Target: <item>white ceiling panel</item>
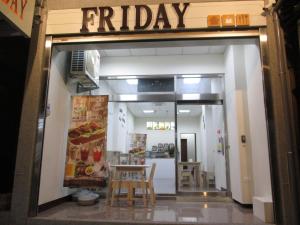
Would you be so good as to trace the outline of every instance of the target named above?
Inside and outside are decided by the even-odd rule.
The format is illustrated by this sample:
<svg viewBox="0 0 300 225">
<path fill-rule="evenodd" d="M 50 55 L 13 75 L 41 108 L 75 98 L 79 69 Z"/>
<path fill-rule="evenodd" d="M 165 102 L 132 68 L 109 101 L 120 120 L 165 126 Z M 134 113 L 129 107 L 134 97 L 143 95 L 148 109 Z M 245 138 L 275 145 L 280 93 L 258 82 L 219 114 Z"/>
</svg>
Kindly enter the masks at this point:
<svg viewBox="0 0 300 225">
<path fill-rule="evenodd" d="M 171 118 L 171 119 L 175 118 L 174 107 L 174 103 L 166 102 L 159 103 L 149 102 L 140 102 L 138 103 L 127 103 L 127 105 L 132 114 L 136 117 L 145 118 L 160 118 L 162 117 L 167 118 Z M 146 113 L 142 112 L 145 110 L 154 110 L 154 112 L 152 113 Z"/>
<path fill-rule="evenodd" d="M 180 47 L 170 47 L 168 48 L 156 48 L 156 55 L 181 55 L 182 53 L 182 48 Z"/>
<path fill-rule="evenodd" d="M 181 48 L 183 49 L 182 53 L 183 51 L 183 55 L 192 55 L 203 54 L 207 54 L 209 53 L 208 49 L 209 51 L 209 47 L 207 46 L 197 46 L 195 47 L 185 47 Z"/>
<path fill-rule="evenodd" d="M 135 56 L 154 56 L 156 53 L 156 49 L 154 48 L 138 48 L 136 49 L 132 49 L 130 50 L 132 55 Z"/>
<path fill-rule="evenodd" d="M 118 57 L 130 56 L 131 54 L 130 50 L 128 49 L 113 49 L 109 50 L 102 50 L 105 52 L 106 56 L 112 57 L 116 57 L 120 56 Z"/>
<path fill-rule="evenodd" d="M 177 116 L 180 117 L 191 117 L 200 116 L 202 112 L 202 105 L 178 105 L 177 109 L 178 111 Z M 187 110 L 191 111 L 187 113 L 182 113 L 178 112 L 181 110 Z"/>
<path fill-rule="evenodd" d="M 136 103 L 127 103 L 127 105 L 130 111 L 135 117 L 144 118 L 166 118 L 175 119 L 174 103 L 168 102 L 157 103 L 153 102 L 140 102 Z M 191 117 L 200 116 L 202 112 L 202 106 L 200 105 L 179 105 L 177 109 L 178 110 L 177 115 L 179 117 Z M 152 113 L 144 113 L 143 110 L 154 110 L 154 112 Z M 185 113 L 180 113 L 179 110 L 188 110 L 191 112 Z"/>
<path fill-rule="evenodd" d="M 137 56 L 158 56 L 179 55 L 195 55 L 216 54 L 222 54 L 226 51 L 226 46 L 221 45 L 219 46 L 204 46 L 182 47 L 173 47 L 151 48 L 146 48 L 124 49 L 113 49 L 101 50 L 99 51 L 101 56 L 104 57 L 116 57 Z"/>
<path fill-rule="evenodd" d="M 225 52 L 226 48 L 226 46 L 210 46 L 209 48 L 209 52 L 207 53 L 214 54 L 223 54 Z"/>
</svg>

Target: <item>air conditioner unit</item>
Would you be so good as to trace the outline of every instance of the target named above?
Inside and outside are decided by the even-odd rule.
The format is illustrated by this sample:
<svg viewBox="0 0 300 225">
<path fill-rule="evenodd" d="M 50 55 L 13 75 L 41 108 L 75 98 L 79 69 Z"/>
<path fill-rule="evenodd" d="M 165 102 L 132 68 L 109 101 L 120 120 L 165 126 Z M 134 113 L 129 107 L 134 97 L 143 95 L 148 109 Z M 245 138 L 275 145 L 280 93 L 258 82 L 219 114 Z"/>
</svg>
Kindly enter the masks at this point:
<svg viewBox="0 0 300 225">
<path fill-rule="evenodd" d="M 71 61 L 70 74 L 70 78 L 72 79 L 76 79 L 77 85 L 77 92 L 80 92 L 87 91 L 99 88 L 98 83 L 98 79 L 100 75 L 100 55 L 98 51 L 96 50 L 87 50 L 89 51 L 81 50 L 75 50 L 77 51 L 72 51 Z"/>
</svg>

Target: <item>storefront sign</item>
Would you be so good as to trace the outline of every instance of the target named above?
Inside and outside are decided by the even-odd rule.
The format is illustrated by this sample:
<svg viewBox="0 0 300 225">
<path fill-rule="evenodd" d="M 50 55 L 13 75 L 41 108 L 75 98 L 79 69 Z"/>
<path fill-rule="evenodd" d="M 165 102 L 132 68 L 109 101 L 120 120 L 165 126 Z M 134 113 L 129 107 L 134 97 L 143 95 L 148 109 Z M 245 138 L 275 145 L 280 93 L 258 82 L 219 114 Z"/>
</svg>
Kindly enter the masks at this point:
<svg viewBox="0 0 300 225">
<path fill-rule="evenodd" d="M 68 133 L 67 155 L 66 160 L 64 186 L 69 187 L 98 187 L 104 184 L 104 179 L 107 175 L 107 170 L 105 161 L 106 147 L 107 118 L 108 96 L 73 96 L 72 101 L 72 116 L 71 127 Z"/>
<path fill-rule="evenodd" d="M 222 15 L 222 26 L 225 27 L 234 27 L 235 25 L 235 15 L 231 14 L 229 15 Z"/>
<path fill-rule="evenodd" d="M 154 22 L 152 29 L 172 29 L 167 12 L 166 8 L 164 4 L 159 4 L 157 11 L 153 12 L 149 6 L 145 5 L 136 5 L 133 7 L 128 6 L 130 5 L 122 6 L 120 7 L 122 12 L 122 20 L 120 26 L 118 30 L 125 31 L 129 31 L 128 20 L 129 10 L 135 8 L 135 22 L 134 29 L 135 31 L 144 30 L 148 29 L 153 22 Z M 112 20 L 111 20 L 114 15 L 114 9 L 111 7 L 96 7 L 92 8 L 82 8 L 83 16 L 82 27 L 80 31 L 83 33 L 89 32 L 88 25 L 90 24 L 94 24 L 95 20 L 99 20 L 98 32 L 112 31 L 116 31 L 116 24 L 113 24 Z M 177 3 L 173 3 L 172 6 L 177 17 L 177 24 L 175 28 L 185 28 L 184 20 L 184 16 L 190 3 L 182 3 L 184 4 Z"/>
<path fill-rule="evenodd" d="M 249 26 L 250 24 L 249 14 L 237 14 L 236 17 L 236 26 Z"/>
<path fill-rule="evenodd" d="M 27 36 L 30 37 L 31 33 L 33 18 L 35 4 L 35 0 L 0 0 L 0 12 L 22 32 Z"/>
<path fill-rule="evenodd" d="M 250 23 L 249 14 L 235 14 L 237 15 L 231 14 L 227 14 L 229 15 L 208 15 L 207 18 L 207 26 L 210 27 L 235 27 L 250 26 Z"/>
<path fill-rule="evenodd" d="M 220 15 L 208 15 L 207 20 L 207 26 L 210 27 L 221 27 L 221 19 Z"/>
<path fill-rule="evenodd" d="M 186 2 L 184 3 L 140 5 L 106 6 L 96 6 L 87 8 L 56 10 L 50 10 L 48 14 L 47 27 L 47 35 L 64 34 L 70 34 L 74 35 L 78 34 L 99 33 L 134 33 L 142 31 L 149 31 L 153 32 L 162 31 L 181 31 L 197 29 L 204 29 L 208 27 L 223 27 L 228 26 L 232 27 L 243 26 L 266 26 L 266 19 L 262 14 L 264 5 L 264 1 L 257 1 L 241 1 L 237 3 L 236 1 L 191 3 Z M 224 20 L 222 25 L 222 15 L 234 15 L 234 18 L 229 22 L 228 18 Z M 216 14 L 219 17 L 209 17 Z"/>
</svg>

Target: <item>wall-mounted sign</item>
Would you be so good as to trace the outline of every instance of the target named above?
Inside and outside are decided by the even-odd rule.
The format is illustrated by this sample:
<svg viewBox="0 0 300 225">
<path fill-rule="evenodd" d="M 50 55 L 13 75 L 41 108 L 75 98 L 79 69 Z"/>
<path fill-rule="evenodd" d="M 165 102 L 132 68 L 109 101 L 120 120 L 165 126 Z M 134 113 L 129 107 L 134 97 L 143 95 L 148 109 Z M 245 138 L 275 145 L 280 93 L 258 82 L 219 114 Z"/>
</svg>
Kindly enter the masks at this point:
<svg viewBox="0 0 300 225">
<path fill-rule="evenodd" d="M 210 27 L 220 27 L 221 25 L 221 19 L 220 15 L 208 15 L 207 20 L 207 26 Z"/>
<path fill-rule="evenodd" d="M 168 14 L 166 8 L 164 4 L 160 4 L 155 12 L 149 6 L 145 5 L 136 5 L 132 7 L 128 5 L 120 6 L 121 14 L 121 24 L 113 23 L 112 19 L 114 16 L 115 12 L 114 8 L 110 7 L 101 7 L 83 8 L 81 9 L 83 14 L 82 27 L 80 31 L 81 33 L 85 33 L 89 32 L 89 24 L 95 24 L 96 20 L 99 21 L 98 32 L 113 31 L 117 30 L 126 31 L 130 30 L 128 22 L 129 11 L 134 9 L 135 13 L 135 24 L 133 30 L 139 31 L 148 29 L 152 23 L 153 24 L 151 28 L 154 29 L 162 29 L 181 28 L 185 28 L 184 20 L 184 16 L 190 4 L 186 3 L 181 4 L 179 3 L 173 3 L 172 6 L 177 17 L 177 23 L 176 27 L 172 27 L 170 23 Z M 118 29 L 116 28 L 118 25 Z"/>
<path fill-rule="evenodd" d="M 222 15 L 222 26 L 225 27 L 234 27 L 235 25 L 235 16 L 232 14 L 228 15 Z"/>
<path fill-rule="evenodd" d="M 0 13 L 4 15 L 4 17 L 10 21 L 12 23 L 22 32 L 27 36 L 30 37 L 31 35 L 32 26 L 34 10 L 35 6 L 35 1 L 33 0 L 0 0 Z"/>
<path fill-rule="evenodd" d="M 236 26 L 249 26 L 250 24 L 249 14 L 237 14 L 236 17 Z"/>
<path fill-rule="evenodd" d="M 262 14 L 264 5 L 264 1 L 257 1 L 253 1 L 227 2 L 228 1 L 217 2 L 179 3 L 167 4 L 151 4 L 112 6 L 97 6 L 86 8 L 55 10 L 50 10 L 48 14 L 47 27 L 46 35 L 65 34 L 70 34 L 75 35 L 81 33 L 120 33 L 134 33 L 142 31 L 161 32 L 195 30 L 210 27 L 218 28 L 228 26 L 232 27 L 239 26 L 266 26 L 266 19 Z M 234 15 L 232 19 L 223 17 L 221 15 Z"/>
<path fill-rule="evenodd" d="M 66 156 L 65 170 L 64 187 L 99 187 L 104 184 L 104 179 L 108 176 L 105 159 L 106 149 L 107 120 L 108 108 L 108 96 L 72 96 L 72 117 L 69 131 L 68 132 L 68 138 Z"/>
<path fill-rule="evenodd" d="M 249 14 L 235 14 L 237 15 L 231 14 L 228 14 L 224 15 L 208 15 L 207 18 L 207 26 L 210 27 L 233 27 L 250 26 L 250 18 Z"/>
</svg>

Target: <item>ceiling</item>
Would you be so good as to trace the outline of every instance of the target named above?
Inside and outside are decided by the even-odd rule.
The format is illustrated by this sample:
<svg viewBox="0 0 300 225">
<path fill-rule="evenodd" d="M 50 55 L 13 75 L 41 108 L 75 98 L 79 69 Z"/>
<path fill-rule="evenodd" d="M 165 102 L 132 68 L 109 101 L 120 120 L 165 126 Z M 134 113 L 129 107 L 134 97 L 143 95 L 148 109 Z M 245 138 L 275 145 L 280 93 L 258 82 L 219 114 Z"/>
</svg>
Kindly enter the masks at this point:
<svg viewBox="0 0 300 225">
<path fill-rule="evenodd" d="M 225 45 L 219 45 L 217 46 L 204 46 L 182 47 L 170 47 L 150 48 L 146 48 L 124 49 L 115 49 L 99 50 L 101 57 L 118 57 L 139 56 L 156 56 L 177 55 L 194 55 L 215 54 L 224 54 L 226 47 Z"/>
<path fill-rule="evenodd" d="M 127 103 L 127 106 L 132 114 L 136 117 L 143 118 L 170 118 L 175 120 L 175 104 L 171 102 L 141 102 L 137 103 Z M 200 105 L 178 105 L 177 109 L 180 110 L 190 110 L 190 112 L 188 113 L 178 113 L 177 116 L 180 117 L 191 117 L 200 116 L 202 111 L 202 106 Z M 144 113 L 143 110 L 154 110 L 154 113 Z"/>
<path fill-rule="evenodd" d="M 11 26 L 0 13 L 0 37 L 4 37 L 17 36 L 21 36 L 21 33 Z"/>
</svg>

